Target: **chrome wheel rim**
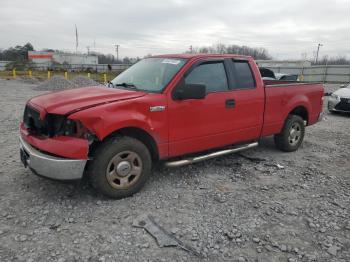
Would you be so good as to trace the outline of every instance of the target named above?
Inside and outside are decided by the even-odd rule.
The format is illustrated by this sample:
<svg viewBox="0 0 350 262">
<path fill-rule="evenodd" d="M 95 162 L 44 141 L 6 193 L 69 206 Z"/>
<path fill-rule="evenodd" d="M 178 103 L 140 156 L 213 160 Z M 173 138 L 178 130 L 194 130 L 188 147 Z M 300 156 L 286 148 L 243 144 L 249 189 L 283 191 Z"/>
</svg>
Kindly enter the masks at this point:
<svg viewBox="0 0 350 262">
<path fill-rule="evenodd" d="M 116 189 L 127 189 L 131 186 L 137 182 L 141 175 L 142 171 L 142 161 L 138 154 L 134 152 L 130 151 L 123 151 L 114 156 L 109 162 L 107 166 L 106 175 L 107 180 L 110 185 L 111 186 Z"/>
<path fill-rule="evenodd" d="M 293 123 L 290 129 L 288 140 L 291 145 L 294 145 L 298 143 L 301 137 L 301 125 L 299 123 L 295 122 L 296 123 Z"/>
</svg>

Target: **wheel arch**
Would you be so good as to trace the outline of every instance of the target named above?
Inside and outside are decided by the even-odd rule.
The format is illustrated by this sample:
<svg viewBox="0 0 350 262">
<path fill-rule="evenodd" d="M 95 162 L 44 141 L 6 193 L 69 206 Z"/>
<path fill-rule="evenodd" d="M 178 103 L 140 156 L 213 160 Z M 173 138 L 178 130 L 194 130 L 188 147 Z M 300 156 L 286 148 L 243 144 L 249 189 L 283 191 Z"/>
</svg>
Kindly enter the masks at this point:
<svg viewBox="0 0 350 262">
<path fill-rule="evenodd" d="M 309 114 L 308 110 L 305 106 L 301 105 L 300 105 L 295 107 L 288 113 L 287 118 L 289 114 L 290 115 L 295 115 L 299 116 L 305 121 L 306 121 L 307 124 L 309 120 Z"/>
<path fill-rule="evenodd" d="M 148 149 L 151 155 L 152 159 L 153 162 L 157 162 L 159 159 L 159 152 L 156 140 L 148 132 L 141 128 L 137 127 L 124 127 L 114 131 L 108 135 L 104 137 L 102 141 L 96 141 L 90 145 L 89 156 L 92 156 L 92 153 L 97 146 L 101 143 L 114 136 L 126 136 L 131 137 L 138 140 L 144 144 Z"/>
</svg>

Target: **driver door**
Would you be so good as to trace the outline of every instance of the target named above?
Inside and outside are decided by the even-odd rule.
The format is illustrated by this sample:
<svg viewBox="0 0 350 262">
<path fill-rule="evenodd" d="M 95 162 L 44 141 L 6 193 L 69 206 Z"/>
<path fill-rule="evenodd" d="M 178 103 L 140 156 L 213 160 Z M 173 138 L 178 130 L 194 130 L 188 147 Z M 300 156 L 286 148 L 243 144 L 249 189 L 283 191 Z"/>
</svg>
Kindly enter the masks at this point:
<svg viewBox="0 0 350 262">
<path fill-rule="evenodd" d="M 168 109 L 169 123 L 169 157 L 196 152 L 229 144 L 233 140 L 232 127 L 231 123 L 235 102 L 233 98 L 232 90 L 229 89 L 226 64 L 224 60 L 219 60 L 203 60 L 197 63 L 188 70 L 183 76 L 186 84 L 205 84 L 207 93 L 206 97 L 202 99 L 175 100 L 169 97 Z"/>
</svg>

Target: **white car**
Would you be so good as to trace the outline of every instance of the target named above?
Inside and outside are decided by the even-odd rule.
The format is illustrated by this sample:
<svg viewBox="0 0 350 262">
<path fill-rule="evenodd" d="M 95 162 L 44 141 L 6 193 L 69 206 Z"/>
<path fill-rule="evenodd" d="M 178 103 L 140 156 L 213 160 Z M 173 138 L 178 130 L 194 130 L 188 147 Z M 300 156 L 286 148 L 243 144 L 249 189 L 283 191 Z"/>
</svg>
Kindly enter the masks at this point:
<svg viewBox="0 0 350 262">
<path fill-rule="evenodd" d="M 329 96 L 328 103 L 328 110 L 331 112 L 350 112 L 350 84 L 346 85 L 343 85 L 343 88 L 341 88 L 334 92 Z"/>
</svg>

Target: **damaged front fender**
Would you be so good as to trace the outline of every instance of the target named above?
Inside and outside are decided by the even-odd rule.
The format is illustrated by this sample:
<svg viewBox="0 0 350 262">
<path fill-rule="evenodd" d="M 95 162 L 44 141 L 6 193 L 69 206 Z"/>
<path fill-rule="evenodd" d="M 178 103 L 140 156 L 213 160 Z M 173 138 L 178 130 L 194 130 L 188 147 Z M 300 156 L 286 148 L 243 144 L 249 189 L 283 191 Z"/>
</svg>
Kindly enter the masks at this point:
<svg viewBox="0 0 350 262">
<path fill-rule="evenodd" d="M 88 109 L 71 114 L 68 118 L 72 120 L 81 122 L 85 127 L 101 141 L 110 134 L 122 128 L 133 127 L 141 129 L 145 131 L 156 138 L 156 140 L 166 140 L 154 134 L 154 130 L 158 130 L 164 126 L 165 121 L 163 115 L 161 119 L 151 118 L 141 109 L 136 105 L 130 106 L 130 102 L 125 101 L 114 104 L 110 104 Z"/>
</svg>

